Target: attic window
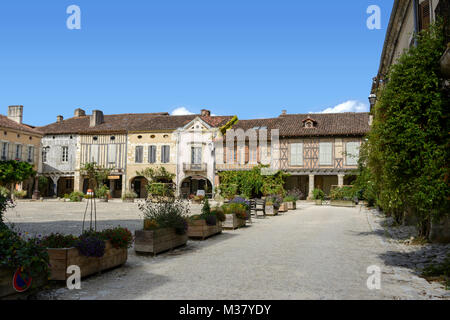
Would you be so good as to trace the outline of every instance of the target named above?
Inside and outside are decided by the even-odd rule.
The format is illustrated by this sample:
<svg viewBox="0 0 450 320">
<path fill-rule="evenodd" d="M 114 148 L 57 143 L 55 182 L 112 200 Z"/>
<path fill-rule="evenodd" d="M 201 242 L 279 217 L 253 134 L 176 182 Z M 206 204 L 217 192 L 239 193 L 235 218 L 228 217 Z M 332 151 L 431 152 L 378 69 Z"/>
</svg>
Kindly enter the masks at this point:
<svg viewBox="0 0 450 320">
<path fill-rule="evenodd" d="M 155 135 L 151 135 L 151 137 L 153 140 L 156 136 Z"/>
<path fill-rule="evenodd" d="M 162 137 L 166 138 L 169 138 L 169 135 L 165 135 Z"/>
<path fill-rule="evenodd" d="M 115 136 L 111 136 L 110 139 L 112 141 L 114 141 L 116 139 Z"/>
<path fill-rule="evenodd" d="M 308 129 L 315 128 L 317 124 L 317 122 L 313 119 L 309 117 L 303 120 L 303 127 L 308 128 Z"/>
<path fill-rule="evenodd" d="M 142 135 L 140 135 L 136 138 L 141 139 L 142 139 Z"/>
<path fill-rule="evenodd" d="M 96 141 L 98 140 L 98 137 L 94 136 L 96 137 L 93 137 L 93 140 Z"/>
</svg>

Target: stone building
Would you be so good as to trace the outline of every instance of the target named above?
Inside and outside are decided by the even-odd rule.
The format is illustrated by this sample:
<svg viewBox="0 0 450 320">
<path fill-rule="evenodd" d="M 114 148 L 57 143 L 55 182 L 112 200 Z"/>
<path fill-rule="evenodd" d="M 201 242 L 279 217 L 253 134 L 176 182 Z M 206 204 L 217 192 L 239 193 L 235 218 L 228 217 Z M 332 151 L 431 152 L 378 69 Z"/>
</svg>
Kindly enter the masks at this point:
<svg viewBox="0 0 450 320">
<path fill-rule="evenodd" d="M 392 11 L 384 43 L 377 76 L 373 78 L 370 100 L 371 108 L 375 105 L 377 96 L 378 89 L 384 82 L 389 70 L 390 66 L 395 63 L 404 51 L 415 45 L 414 35 L 427 28 L 440 17 L 444 20 L 446 36 L 446 41 L 450 42 L 450 1 L 446 0 L 395 0 Z M 442 58 L 442 61 L 447 61 L 447 63 L 442 65 L 443 69 L 449 70 L 450 75 L 450 47 Z"/>
<path fill-rule="evenodd" d="M 0 161 L 14 160 L 25 161 L 33 165 L 34 171 L 40 171 L 40 146 L 42 135 L 35 127 L 23 123 L 23 106 L 17 105 L 19 106 L 8 106 L 8 116 L 0 115 Z M 27 190 L 27 195 L 29 198 L 33 194 L 35 181 L 31 180 L 29 181 L 25 181 L 16 187 L 18 190 Z M 37 193 L 35 197 L 40 196 Z"/>
<path fill-rule="evenodd" d="M 365 135 L 370 129 L 368 113 L 311 114 L 288 114 L 284 111 L 278 118 L 247 120 L 240 120 L 232 129 L 241 129 L 246 132 L 250 129 L 255 129 L 258 133 L 267 132 L 268 141 L 266 146 L 257 148 L 256 155 L 252 155 L 253 148 L 249 148 L 249 140 L 245 141 L 245 146 L 234 147 L 230 156 L 230 149 L 225 149 L 228 155 L 224 155 L 225 161 L 223 165 L 218 166 L 218 171 L 237 170 L 248 170 L 261 163 L 263 158 L 261 151 L 265 151 L 270 160 L 269 166 L 276 170 L 281 170 L 290 174 L 286 182 L 286 189 L 298 188 L 306 195 L 311 196 L 313 188 L 319 188 L 328 194 L 332 186 L 341 186 L 351 184 L 359 155 L 359 148 Z M 278 129 L 278 140 L 275 144 L 270 133 Z M 225 162 L 230 159 L 236 161 L 231 166 Z M 238 160 L 244 163 L 239 165 Z"/>
</svg>

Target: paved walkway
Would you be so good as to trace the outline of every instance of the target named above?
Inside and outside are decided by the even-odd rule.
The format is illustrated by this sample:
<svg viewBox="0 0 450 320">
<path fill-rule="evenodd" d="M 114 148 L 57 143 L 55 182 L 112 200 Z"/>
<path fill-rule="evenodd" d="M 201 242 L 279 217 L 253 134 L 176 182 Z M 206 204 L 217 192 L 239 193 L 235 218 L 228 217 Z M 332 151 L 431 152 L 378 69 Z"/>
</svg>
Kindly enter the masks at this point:
<svg viewBox="0 0 450 320">
<path fill-rule="evenodd" d="M 255 220 L 249 227 L 233 231 L 225 231 L 220 235 L 204 241 L 189 241 L 186 247 L 154 257 L 136 256 L 133 250 L 129 249 L 129 259 L 126 266 L 82 280 L 82 290 L 72 291 L 63 288 L 40 294 L 40 299 L 256 299 L 391 299 L 430 298 L 420 292 L 420 288 L 412 287 L 394 277 L 390 269 L 382 275 L 381 290 L 368 290 L 366 283 L 368 277 L 367 266 L 376 265 L 385 271 L 386 252 L 390 250 L 382 239 L 382 235 L 371 226 L 367 210 L 355 208 L 320 207 L 302 202 L 299 210 L 291 211 L 280 216 Z M 18 204 L 15 212 L 21 212 L 20 217 L 11 211 L 7 216 L 11 221 L 21 222 L 18 227 L 31 230 L 60 228 L 73 231 L 80 226 L 78 210 L 81 204 L 64 204 L 65 210 L 55 213 L 56 204 Z M 99 224 L 128 226 L 132 229 L 140 228 L 139 213 L 132 204 L 103 204 L 99 217 Z M 40 205 L 48 209 L 45 214 L 35 208 Z M 423 286 L 428 290 L 428 283 L 424 280 Z"/>
</svg>

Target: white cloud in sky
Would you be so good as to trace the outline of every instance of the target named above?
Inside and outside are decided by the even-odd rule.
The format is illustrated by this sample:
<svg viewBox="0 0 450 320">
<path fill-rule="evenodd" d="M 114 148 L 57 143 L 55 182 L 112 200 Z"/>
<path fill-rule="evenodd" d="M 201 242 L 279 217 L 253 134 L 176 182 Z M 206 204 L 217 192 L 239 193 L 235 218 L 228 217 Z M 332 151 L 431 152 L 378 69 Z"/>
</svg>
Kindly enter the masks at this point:
<svg viewBox="0 0 450 320">
<path fill-rule="evenodd" d="M 192 112 L 187 109 L 188 108 L 182 107 L 181 107 L 174 109 L 171 113 L 171 115 L 189 115 L 196 114 Z"/>
<path fill-rule="evenodd" d="M 320 113 L 335 113 L 354 112 L 368 112 L 369 108 L 367 104 L 361 102 L 356 100 L 349 100 L 347 101 L 330 108 L 325 109 Z"/>
</svg>

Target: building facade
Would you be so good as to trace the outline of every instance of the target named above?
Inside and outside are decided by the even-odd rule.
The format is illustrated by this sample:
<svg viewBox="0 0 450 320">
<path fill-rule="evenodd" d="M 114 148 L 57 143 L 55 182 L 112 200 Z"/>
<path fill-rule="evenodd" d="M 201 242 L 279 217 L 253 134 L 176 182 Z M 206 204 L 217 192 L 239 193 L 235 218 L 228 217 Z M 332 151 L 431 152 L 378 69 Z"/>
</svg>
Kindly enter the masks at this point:
<svg viewBox="0 0 450 320">
<path fill-rule="evenodd" d="M 40 150 L 42 134 L 34 127 L 23 123 L 23 106 L 8 106 L 8 116 L 0 115 L 0 161 L 14 160 L 27 162 L 32 165 L 35 171 L 40 171 Z M 26 190 L 28 198 L 33 194 L 35 181 L 31 179 L 20 184 L 15 187 L 19 190 Z"/>
</svg>

